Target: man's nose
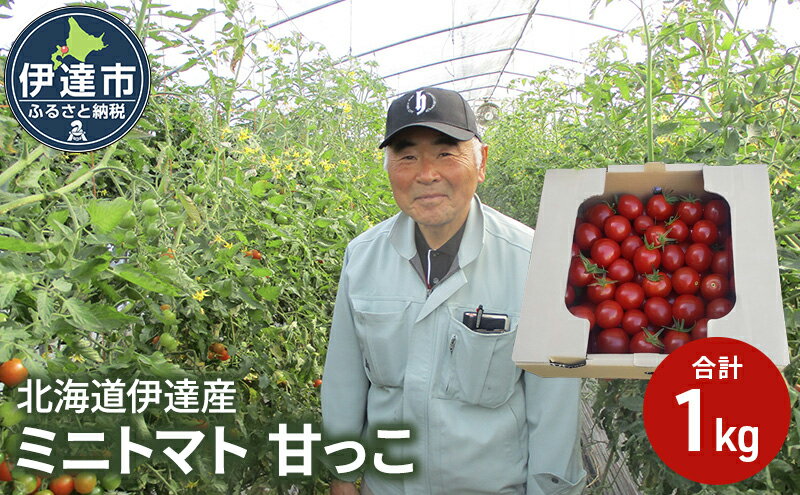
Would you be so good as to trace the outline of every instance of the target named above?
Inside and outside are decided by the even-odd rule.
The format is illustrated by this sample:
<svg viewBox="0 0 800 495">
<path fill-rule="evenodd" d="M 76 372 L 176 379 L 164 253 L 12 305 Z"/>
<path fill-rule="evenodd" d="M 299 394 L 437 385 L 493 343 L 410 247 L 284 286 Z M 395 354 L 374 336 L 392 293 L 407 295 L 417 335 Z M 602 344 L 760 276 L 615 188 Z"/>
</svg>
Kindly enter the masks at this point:
<svg viewBox="0 0 800 495">
<path fill-rule="evenodd" d="M 440 176 L 434 161 L 432 158 L 423 156 L 420 161 L 420 169 L 417 175 L 417 180 L 422 183 L 431 183 L 437 181 L 440 177 Z"/>
</svg>

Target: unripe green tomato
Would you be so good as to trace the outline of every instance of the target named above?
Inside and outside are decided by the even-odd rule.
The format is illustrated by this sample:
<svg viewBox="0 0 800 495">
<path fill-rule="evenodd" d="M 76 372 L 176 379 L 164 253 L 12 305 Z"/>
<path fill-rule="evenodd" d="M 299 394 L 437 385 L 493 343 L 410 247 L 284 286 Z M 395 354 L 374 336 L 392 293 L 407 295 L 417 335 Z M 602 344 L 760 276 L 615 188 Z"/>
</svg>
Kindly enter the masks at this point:
<svg viewBox="0 0 800 495">
<path fill-rule="evenodd" d="M 136 234 L 135 230 L 130 230 L 125 233 L 123 240 L 124 243 L 128 245 L 135 244 L 138 238 L 137 234 Z"/>
<path fill-rule="evenodd" d="M 280 214 L 278 214 L 275 219 L 276 223 L 283 225 L 289 224 L 290 222 L 289 218 L 284 215 Z"/>
<path fill-rule="evenodd" d="M 166 209 L 167 211 L 175 213 L 182 212 L 183 208 L 183 207 L 179 202 L 172 200 L 171 200 L 166 203 Z"/>
<path fill-rule="evenodd" d="M 21 472 L 11 473 L 14 479 L 15 491 L 20 493 L 27 494 L 33 493 L 37 488 L 38 483 L 36 477 L 32 474 Z"/>
<path fill-rule="evenodd" d="M 119 226 L 124 229 L 129 229 L 133 228 L 136 224 L 136 216 L 132 211 L 128 211 L 122 218 L 120 221 Z"/>
<path fill-rule="evenodd" d="M 797 56 L 791 53 L 787 53 L 784 57 L 783 61 L 785 65 L 787 65 L 794 66 L 797 62 Z"/>
<path fill-rule="evenodd" d="M 162 312 L 162 316 L 166 324 L 173 324 L 177 322 L 177 317 L 174 311 L 167 309 Z"/>
<path fill-rule="evenodd" d="M 0 405 L 0 425 L 6 427 L 10 427 L 19 423 L 25 419 L 26 413 L 18 408 L 16 403 L 11 400 Z"/>
<path fill-rule="evenodd" d="M 178 345 L 178 341 L 170 334 L 166 333 L 162 333 L 160 337 L 159 343 L 163 349 L 169 352 L 173 352 L 177 349 Z"/>
<path fill-rule="evenodd" d="M 96 485 L 88 495 L 102 495 L 105 493 L 104 492 L 103 488 L 99 485 Z"/>
<path fill-rule="evenodd" d="M 13 433 L 7 437 L 3 445 L 4 450 L 9 454 L 14 457 L 18 456 L 19 451 L 22 441 L 22 435 L 19 433 Z"/>
<path fill-rule="evenodd" d="M 101 486 L 107 490 L 116 490 L 121 484 L 122 480 L 120 474 L 108 473 L 101 478 Z"/>
<path fill-rule="evenodd" d="M 36 492 L 34 495 L 56 495 L 51 490 L 47 489 L 43 490 L 41 490 Z"/>
<path fill-rule="evenodd" d="M 157 222 L 152 222 L 147 224 L 145 230 L 145 234 L 148 238 L 152 238 L 156 237 L 160 235 L 161 231 Z"/>
<path fill-rule="evenodd" d="M 155 199 L 150 198 L 144 201 L 141 205 L 141 209 L 143 213 L 147 216 L 156 216 L 161 211 Z"/>
</svg>

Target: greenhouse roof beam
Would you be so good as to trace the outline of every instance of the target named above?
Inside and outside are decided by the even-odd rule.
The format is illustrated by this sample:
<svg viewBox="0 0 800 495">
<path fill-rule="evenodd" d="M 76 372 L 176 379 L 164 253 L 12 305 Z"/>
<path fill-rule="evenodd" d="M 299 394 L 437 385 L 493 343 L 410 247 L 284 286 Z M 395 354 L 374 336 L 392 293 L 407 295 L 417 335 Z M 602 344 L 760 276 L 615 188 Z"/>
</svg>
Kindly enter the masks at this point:
<svg viewBox="0 0 800 495">
<path fill-rule="evenodd" d="M 515 51 L 526 53 L 537 55 L 544 56 L 561 60 L 576 63 L 582 63 L 581 61 L 557 55 L 550 54 L 546 53 L 517 47 Z"/>
<path fill-rule="evenodd" d="M 538 6 L 541 0 L 536 0 L 531 9 L 524 23 L 519 35 L 516 40 L 502 68 L 495 84 L 499 85 L 501 79 L 503 74 L 506 70 L 525 32 L 529 25 L 532 18 L 535 13 Z M 489 94 L 489 98 L 491 98 L 494 92 L 494 88 Z"/>
<path fill-rule="evenodd" d="M 491 22 L 525 16 L 529 13 L 521 13 L 484 19 L 438 30 L 406 39 L 401 41 L 396 42 L 377 48 L 355 55 L 355 59 L 368 55 L 390 48 L 428 37 L 453 31 L 460 29 Z"/>
<path fill-rule="evenodd" d="M 334 5 L 346 1 L 344 0 L 333 0 L 326 3 L 311 8 L 307 10 L 288 17 L 282 20 L 273 23 L 268 25 L 267 28 L 270 29 L 302 17 Z M 257 30 L 247 34 L 247 37 L 256 34 L 261 31 Z"/>
</svg>

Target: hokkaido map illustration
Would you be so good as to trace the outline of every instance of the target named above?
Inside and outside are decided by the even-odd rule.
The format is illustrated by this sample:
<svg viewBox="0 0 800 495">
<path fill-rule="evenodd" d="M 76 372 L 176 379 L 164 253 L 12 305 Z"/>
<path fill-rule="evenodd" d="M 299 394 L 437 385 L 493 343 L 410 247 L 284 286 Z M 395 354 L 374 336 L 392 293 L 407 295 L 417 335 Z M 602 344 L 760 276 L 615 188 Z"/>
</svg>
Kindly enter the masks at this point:
<svg viewBox="0 0 800 495">
<path fill-rule="evenodd" d="M 88 55 L 93 52 L 101 50 L 107 47 L 103 40 L 104 33 L 98 37 L 86 33 L 73 17 L 68 18 L 69 29 L 69 33 L 64 45 L 56 45 L 56 50 L 51 56 L 54 71 L 60 67 L 65 57 L 69 55 L 81 62 L 85 62 Z"/>
</svg>

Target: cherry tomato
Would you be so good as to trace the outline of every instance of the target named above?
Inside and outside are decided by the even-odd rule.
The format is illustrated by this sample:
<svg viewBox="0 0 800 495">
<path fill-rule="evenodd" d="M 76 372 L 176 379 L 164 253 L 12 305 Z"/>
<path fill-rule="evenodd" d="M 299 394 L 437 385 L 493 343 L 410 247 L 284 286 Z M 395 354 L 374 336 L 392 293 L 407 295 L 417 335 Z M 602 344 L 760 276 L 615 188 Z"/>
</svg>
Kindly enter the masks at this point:
<svg viewBox="0 0 800 495">
<path fill-rule="evenodd" d="M 322 380 L 320 379 L 315 379 L 312 383 L 313 387 L 317 388 L 321 386 L 322 384 Z"/>
<path fill-rule="evenodd" d="M 631 226 L 630 222 L 626 217 L 619 215 L 612 215 L 606 219 L 603 229 L 605 236 L 617 242 L 621 242 L 631 234 Z"/>
<path fill-rule="evenodd" d="M 635 218 L 632 225 L 634 232 L 640 235 L 643 235 L 648 227 L 656 224 L 652 217 L 645 215 L 641 215 Z"/>
<path fill-rule="evenodd" d="M 674 199 L 667 197 L 663 194 L 654 194 L 647 202 L 646 207 L 646 213 L 656 221 L 663 221 L 669 218 L 673 215 L 675 210 Z"/>
<path fill-rule="evenodd" d="M 594 310 L 590 307 L 586 305 L 577 305 L 570 308 L 569 309 L 571 313 L 577 317 L 587 319 L 590 324 L 590 329 L 595 326 L 596 321 L 595 314 Z"/>
<path fill-rule="evenodd" d="M 39 479 L 35 476 L 28 473 L 20 472 L 12 475 L 14 479 L 15 489 L 20 491 L 25 494 L 31 494 L 37 490 L 41 484 L 41 479 Z"/>
<path fill-rule="evenodd" d="M 599 280 L 594 283 L 587 286 L 586 293 L 587 298 L 593 303 L 598 304 L 603 301 L 613 299 L 616 289 L 616 284 L 612 282 L 608 282 L 607 280 Z"/>
<path fill-rule="evenodd" d="M 718 226 L 726 224 L 729 220 L 730 214 L 728 205 L 726 201 L 719 199 L 714 199 L 707 202 L 704 208 L 704 219 L 712 222 Z"/>
<path fill-rule="evenodd" d="M 661 297 L 653 297 L 647 299 L 644 304 L 644 312 L 650 324 L 663 327 L 672 324 L 672 305 L 665 299 Z"/>
<path fill-rule="evenodd" d="M 641 330 L 632 336 L 630 342 L 630 352 L 635 353 L 661 353 L 663 350 L 660 337 L 646 330 Z"/>
<path fill-rule="evenodd" d="M 35 493 L 34 495 L 56 495 L 51 490 L 47 489 L 43 490 L 41 490 Z"/>
<path fill-rule="evenodd" d="M 74 477 L 74 490 L 83 495 L 87 495 L 94 489 L 97 484 L 97 479 L 95 473 L 83 472 Z"/>
<path fill-rule="evenodd" d="M 612 262 L 607 269 L 607 278 L 614 280 L 620 283 L 629 282 L 634 279 L 635 273 L 632 263 L 624 258 L 619 258 Z"/>
<path fill-rule="evenodd" d="M 703 298 L 709 301 L 726 296 L 728 292 L 728 280 L 721 275 L 712 273 L 703 277 L 700 283 L 700 292 Z"/>
<path fill-rule="evenodd" d="M 664 350 L 668 354 L 685 344 L 691 340 L 689 333 L 673 330 L 668 330 L 663 338 Z"/>
<path fill-rule="evenodd" d="M 636 196 L 629 194 L 622 194 L 617 201 L 617 213 L 629 220 L 633 220 L 637 217 L 643 214 L 644 206 L 641 200 Z"/>
<path fill-rule="evenodd" d="M 676 216 L 684 222 L 690 227 L 703 217 L 703 206 L 697 199 L 685 199 L 679 203 L 676 209 Z"/>
<path fill-rule="evenodd" d="M 683 320 L 684 324 L 688 327 L 694 324 L 699 319 L 703 317 L 705 312 L 705 308 L 702 300 L 696 296 L 688 294 L 681 294 L 676 299 L 672 306 L 673 317 L 679 320 Z"/>
<path fill-rule="evenodd" d="M 607 238 L 597 240 L 592 246 L 591 251 L 591 257 L 600 267 L 607 268 L 612 262 L 620 257 L 621 251 L 619 244 L 615 241 Z"/>
<path fill-rule="evenodd" d="M 634 335 L 642 330 L 643 327 L 647 327 L 649 324 L 647 317 L 643 311 L 639 309 L 631 309 L 624 312 L 621 324 L 623 330 L 630 335 Z"/>
<path fill-rule="evenodd" d="M 685 265 L 685 256 L 684 251 L 680 246 L 673 244 L 669 244 L 664 246 L 661 257 L 661 268 L 666 271 L 672 272 Z"/>
<path fill-rule="evenodd" d="M 696 340 L 702 338 L 707 338 L 707 331 L 708 317 L 697 320 L 692 328 L 691 332 L 691 336 L 692 340 Z"/>
<path fill-rule="evenodd" d="M 671 280 L 667 274 L 655 270 L 652 274 L 647 274 L 641 282 L 641 286 L 647 298 L 656 297 L 667 297 L 672 289 L 672 285 Z"/>
<path fill-rule="evenodd" d="M 691 240 L 696 243 L 703 243 L 709 245 L 714 244 L 718 237 L 718 229 L 716 224 L 709 220 L 700 220 L 693 225 L 691 231 Z"/>
<path fill-rule="evenodd" d="M 622 241 L 620 245 L 621 251 L 621 255 L 624 259 L 628 260 L 632 260 L 636 249 L 644 245 L 644 243 L 641 237 L 635 235 L 631 235 Z"/>
<path fill-rule="evenodd" d="M 697 271 L 687 266 L 684 266 L 675 271 L 672 276 L 672 282 L 673 290 L 678 294 L 696 294 L 700 287 L 700 277 Z"/>
<path fill-rule="evenodd" d="M 574 288 L 571 284 L 567 284 L 566 288 L 565 297 L 565 305 L 567 306 L 571 306 L 574 302 L 576 297 L 576 293 Z"/>
<path fill-rule="evenodd" d="M 650 245 L 654 247 L 660 247 L 667 243 L 667 231 L 664 225 L 654 225 L 647 228 L 644 235 L 645 243 Z"/>
<path fill-rule="evenodd" d="M 602 229 L 607 218 L 615 214 L 614 210 L 606 203 L 598 203 L 589 209 L 586 214 L 586 219 L 600 229 Z"/>
<path fill-rule="evenodd" d="M 713 254 L 711 265 L 710 267 L 712 272 L 726 276 L 730 276 L 732 267 L 732 260 L 731 251 L 724 249 L 725 250 L 718 251 Z"/>
<path fill-rule="evenodd" d="M 701 243 L 692 243 L 687 249 L 685 255 L 685 264 L 698 272 L 705 272 L 711 265 L 713 258 L 713 252 L 707 244 Z"/>
<path fill-rule="evenodd" d="M 13 481 L 13 477 L 11 473 L 11 467 L 7 461 L 3 461 L 0 465 L 0 481 L 10 482 Z"/>
<path fill-rule="evenodd" d="M 656 249 L 650 249 L 645 246 L 637 248 L 633 257 L 633 265 L 636 271 L 641 274 L 651 273 L 656 269 L 660 267 L 661 261 L 661 252 Z"/>
<path fill-rule="evenodd" d="M 611 353 L 620 354 L 629 352 L 629 336 L 620 328 L 614 327 L 616 328 L 607 328 L 599 332 L 597 336 L 597 348 L 600 353 Z"/>
<path fill-rule="evenodd" d="M 56 495 L 70 495 L 73 491 L 75 486 L 73 477 L 67 474 L 63 474 L 50 481 L 48 485 L 48 489 L 52 491 Z"/>
<path fill-rule="evenodd" d="M 217 356 L 220 361 L 226 361 L 230 359 L 230 356 L 227 350 L 222 353 L 218 354 Z"/>
<path fill-rule="evenodd" d="M 595 310 L 596 324 L 602 328 L 607 328 L 618 327 L 621 323 L 622 318 L 624 311 L 621 305 L 614 300 L 606 300 L 598 304 Z"/>
<path fill-rule="evenodd" d="M 627 282 L 620 285 L 617 289 L 614 295 L 614 299 L 622 306 L 622 308 L 627 310 L 639 308 L 643 303 L 645 295 L 643 288 L 638 284 L 631 282 Z"/>
<path fill-rule="evenodd" d="M 588 271 L 584 262 L 581 257 L 573 257 L 568 274 L 568 283 L 577 287 L 583 287 L 588 285 L 593 282 L 595 279 L 594 275 Z M 589 263 L 593 263 L 590 259 Z"/>
<path fill-rule="evenodd" d="M 0 365 L 0 382 L 4 383 L 6 387 L 11 388 L 23 382 L 28 376 L 28 371 L 19 358 L 13 358 Z"/>
<path fill-rule="evenodd" d="M 601 230 L 593 224 L 588 222 L 580 223 L 576 228 L 574 238 L 576 243 L 581 250 L 585 251 L 589 251 L 594 242 L 603 237 Z"/>
<path fill-rule="evenodd" d="M 216 343 L 212 343 L 209 347 L 209 351 L 210 351 L 216 354 L 220 354 L 227 351 L 225 345 L 219 342 L 214 342 Z"/>
<path fill-rule="evenodd" d="M 572 257 L 579 256 L 580 252 L 580 249 L 578 245 L 574 242 L 573 241 L 571 248 L 571 255 Z"/>
<path fill-rule="evenodd" d="M 107 490 L 115 490 L 121 485 L 122 479 L 119 474 L 111 473 L 105 473 L 102 477 L 100 482 L 103 488 Z"/>
<path fill-rule="evenodd" d="M 671 222 L 665 225 L 667 229 L 667 237 L 679 243 L 685 241 L 688 237 L 690 232 L 689 228 L 685 222 L 679 219 L 676 219 Z"/>
<path fill-rule="evenodd" d="M 718 298 L 709 302 L 706 307 L 706 316 L 710 319 L 715 319 L 720 318 L 728 314 L 732 310 L 733 306 L 733 302 L 726 298 Z"/>
</svg>

